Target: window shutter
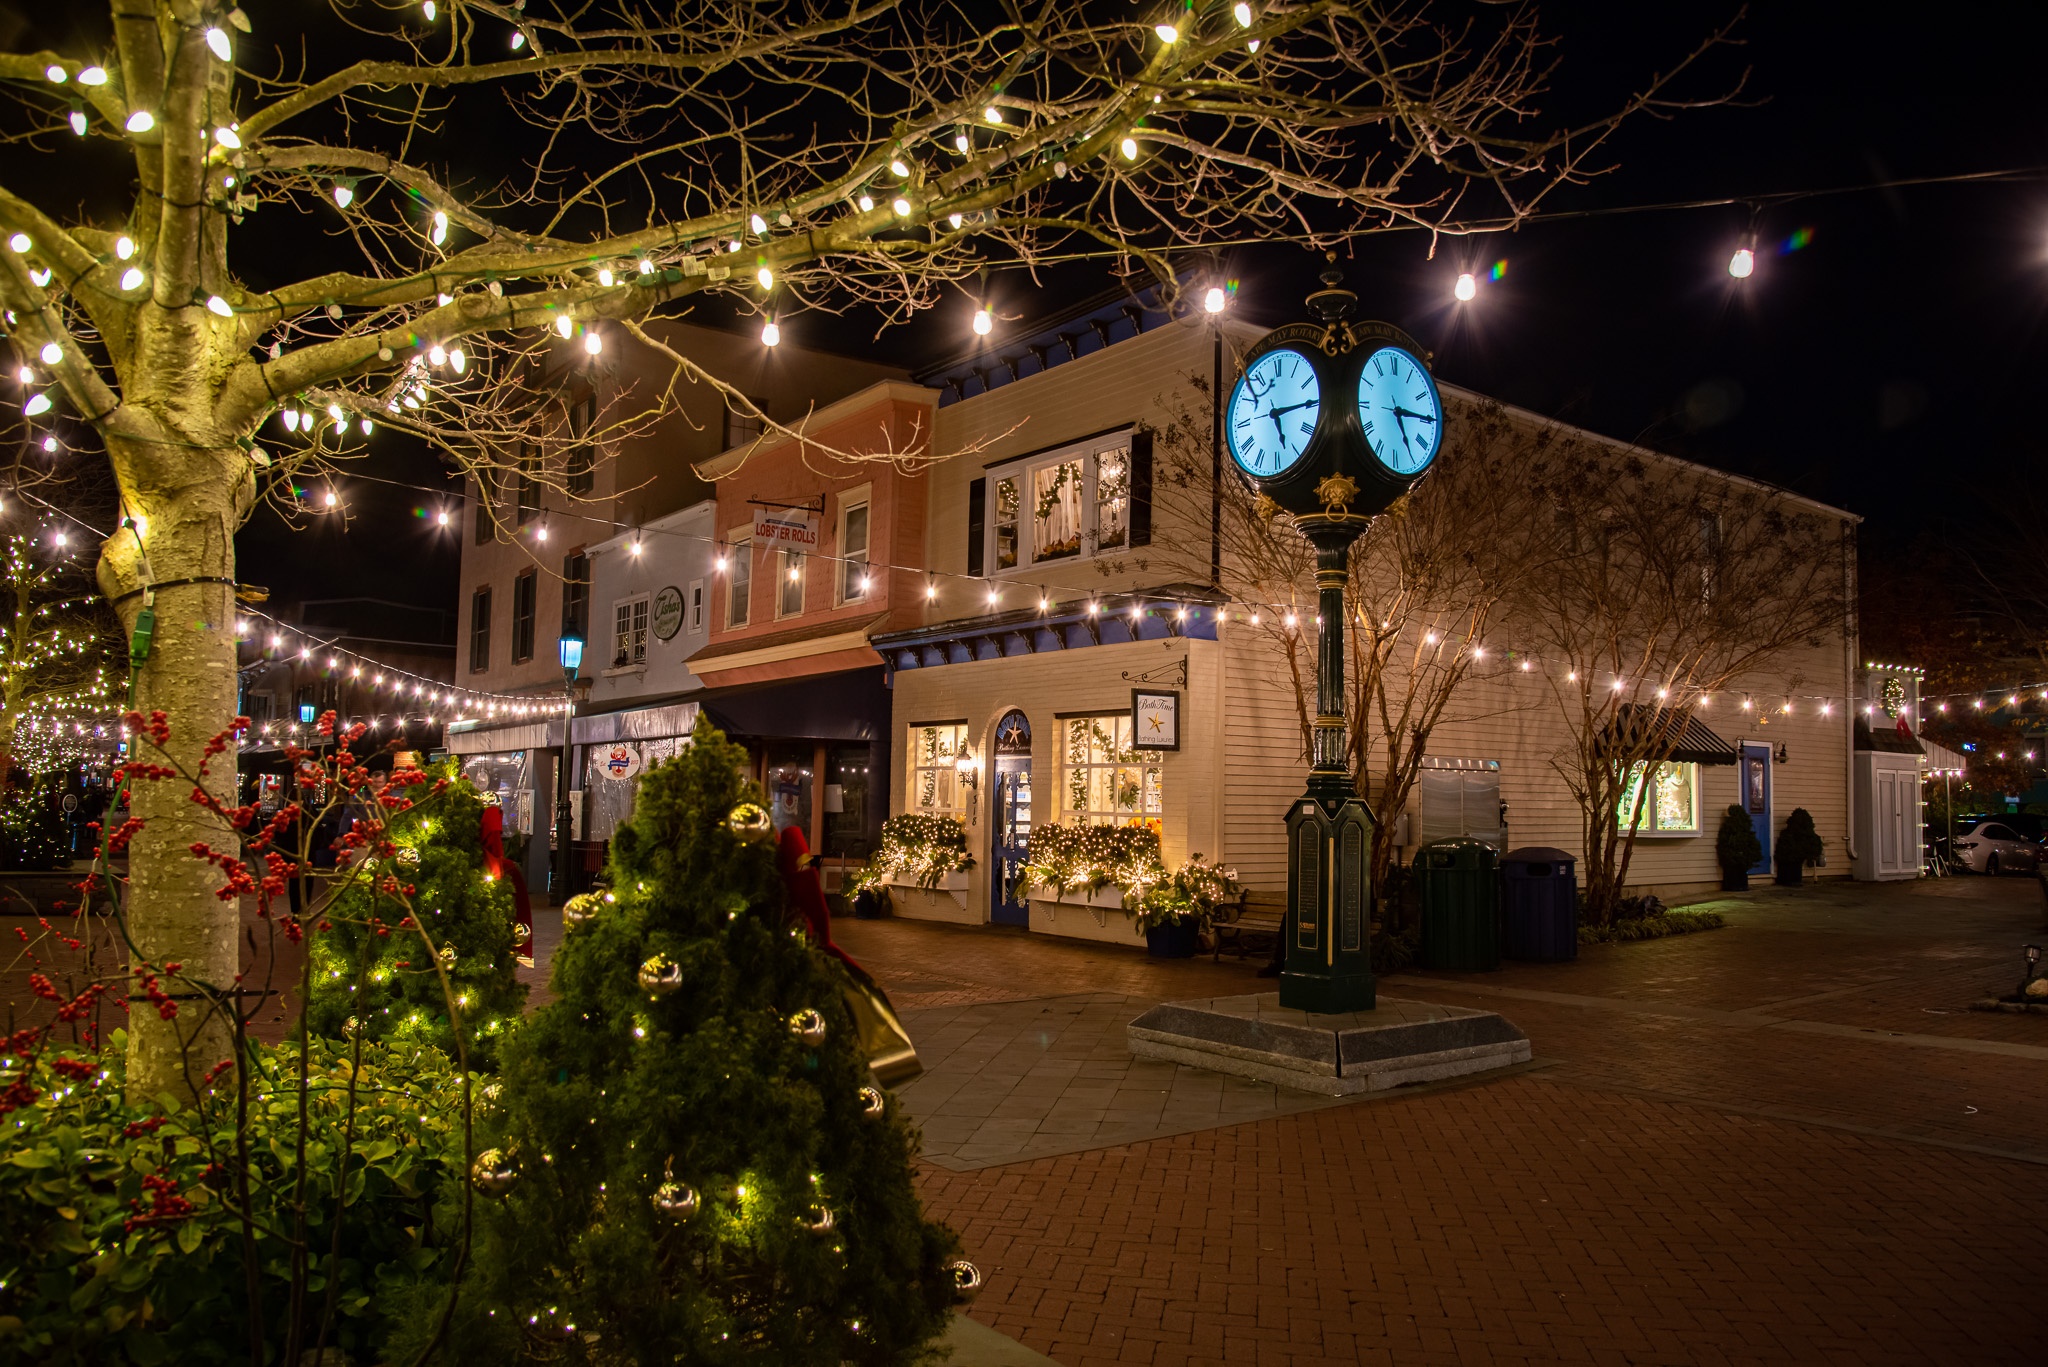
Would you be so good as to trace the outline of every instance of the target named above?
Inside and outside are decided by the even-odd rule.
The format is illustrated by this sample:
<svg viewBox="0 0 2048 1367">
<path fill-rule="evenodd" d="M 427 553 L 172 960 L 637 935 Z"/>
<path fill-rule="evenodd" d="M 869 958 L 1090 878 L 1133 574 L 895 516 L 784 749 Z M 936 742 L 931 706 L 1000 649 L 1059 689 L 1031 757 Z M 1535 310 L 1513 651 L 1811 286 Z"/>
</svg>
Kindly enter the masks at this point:
<svg viewBox="0 0 2048 1367">
<path fill-rule="evenodd" d="M 970 482 L 968 497 L 968 530 L 967 573 L 976 578 L 984 574 L 984 549 L 986 510 L 986 478 L 980 478 Z"/>
<path fill-rule="evenodd" d="M 1133 432 L 1131 440 L 1131 464 L 1129 531 L 1129 544 L 1133 547 L 1149 545 L 1151 537 L 1153 475 L 1153 434 L 1148 430 L 1140 429 Z"/>
</svg>

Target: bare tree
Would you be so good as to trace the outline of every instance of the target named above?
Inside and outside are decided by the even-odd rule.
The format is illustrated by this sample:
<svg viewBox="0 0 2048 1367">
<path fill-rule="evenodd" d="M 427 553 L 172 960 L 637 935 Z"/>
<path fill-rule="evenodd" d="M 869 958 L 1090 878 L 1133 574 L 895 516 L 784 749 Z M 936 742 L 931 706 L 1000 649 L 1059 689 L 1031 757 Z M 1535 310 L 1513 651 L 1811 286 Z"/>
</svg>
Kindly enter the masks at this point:
<svg viewBox="0 0 2048 1367">
<path fill-rule="evenodd" d="M 1504 607 L 1512 633 L 1538 656 L 1566 738 L 1551 762 L 1581 808 L 1581 879 L 1591 924 L 1608 921 L 1626 885 L 1635 839 L 1658 772 L 1685 744 L 1688 721 L 1740 703 L 1715 696 L 1748 679 L 1798 689 L 1797 654 L 1839 639 L 1850 614 L 1853 526 L 1845 519 L 1780 490 L 1605 441 L 1571 429 L 1531 421 L 1517 477 L 1527 488 L 1532 514 L 1524 524 L 1523 568 Z"/>
<path fill-rule="evenodd" d="M 17 105 L 7 135 L 42 153 L 48 174 L 0 191 L 0 285 L 33 416 L 60 400 L 103 441 L 128 521 L 103 546 L 99 582 L 130 630 L 144 607 L 182 629 L 158 634 L 137 681 L 141 709 L 172 712 L 185 766 L 234 712 L 233 534 L 257 499 L 366 453 L 371 421 L 419 435 L 480 479 L 510 467 L 566 488 L 574 442 L 558 437 L 546 377 L 549 351 L 712 294 L 761 312 L 868 307 L 888 324 L 933 307 L 995 260 L 1031 267 L 1087 250 L 1170 283 L 1175 253 L 1241 237 L 1323 243 L 1398 224 L 1458 232 L 1469 196 L 1499 225 L 1520 221 L 1551 187 L 1592 174 L 1604 138 L 1629 114 L 1678 106 L 1674 82 L 1696 51 L 1583 127 L 1534 130 L 1552 59 L 1526 11 L 1489 8 L 1446 28 L 1405 0 L 1320 0 L 1136 12 L 1124 5 L 660 0 L 603 10 L 558 3 L 332 1 L 257 39 L 242 12 L 195 0 L 125 0 L 109 7 L 103 49 L 0 54 Z M 217 985 L 235 974 L 234 908 L 216 898 L 217 877 L 178 853 L 223 834 L 205 807 L 145 788 L 127 911 L 139 951 Z M 191 1011 L 173 1025 L 137 1017 L 129 1083 L 142 1096 L 182 1087 L 178 1053 L 199 1031 L 217 1055 L 229 1039 L 225 1018 Z M 77 184 L 105 159 L 62 161 L 78 136 L 122 148 L 129 164 L 102 183 Z M 121 220 L 79 219 L 67 206 L 126 199 Z M 677 383 L 715 383 L 691 357 L 670 352 Z M 613 431 L 664 408 L 665 394 L 607 419 Z"/>
</svg>

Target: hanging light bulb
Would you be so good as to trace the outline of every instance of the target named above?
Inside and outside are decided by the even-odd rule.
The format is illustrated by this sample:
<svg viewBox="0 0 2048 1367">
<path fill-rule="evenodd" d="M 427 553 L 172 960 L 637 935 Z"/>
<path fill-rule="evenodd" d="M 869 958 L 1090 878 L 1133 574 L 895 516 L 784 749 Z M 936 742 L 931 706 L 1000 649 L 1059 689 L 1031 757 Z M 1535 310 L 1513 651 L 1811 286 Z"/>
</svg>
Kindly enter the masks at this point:
<svg viewBox="0 0 2048 1367">
<path fill-rule="evenodd" d="M 437 525 L 444 528 L 450 526 L 450 515 L 447 510 L 443 509 L 438 511 L 436 515 Z M 360 675 L 360 669 L 358 669 L 356 674 Z"/>
<path fill-rule="evenodd" d="M 39 392 L 28 399 L 23 407 L 24 414 L 29 417 L 36 417 L 51 410 L 52 403 L 47 394 Z"/>
<path fill-rule="evenodd" d="M 1180 35 L 1177 27 L 1166 22 L 1155 25 L 1154 32 L 1164 44 L 1169 45 L 1176 43 Z"/>
<path fill-rule="evenodd" d="M 566 339 L 572 336 L 574 327 L 572 318 L 565 312 L 556 316 L 554 326 L 559 336 Z"/>
<path fill-rule="evenodd" d="M 428 354 L 429 363 L 437 368 L 447 363 L 447 353 L 442 345 L 436 343 L 430 350 Z"/>
<path fill-rule="evenodd" d="M 24 254 L 31 250 L 33 246 L 32 240 L 26 233 L 16 232 L 8 238 L 8 247 L 17 254 Z"/>
<path fill-rule="evenodd" d="M 992 105 L 985 108 L 984 117 L 987 122 L 993 125 L 1000 125 L 1004 123 L 1004 116 L 999 109 Z"/>
<path fill-rule="evenodd" d="M 1254 17 L 1251 5 L 1240 0 L 1233 7 L 1233 15 L 1241 27 L 1250 27 Z"/>
<path fill-rule="evenodd" d="M 360 433 L 364 436 L 370 435 L 374 430 L 374 421 L 366 416 L 359 418 L 359 427 Z"/>
<path fill-rule="evenodd" d="M 331 487 L 325 491 L 323 501 L 325 506 L 330 509 L 337 507 L 339 503 L 338 495 Z"/>
<path fill-rule="evenodd" d="M 935 601 L 938 593 L 938 589 L 935 581 L 928 581 L 926 586 L 925 597 L 928 602 Z"/>
<path fill-rule="evenodd" d="M 237 150 L 242 146 L 236 129 L 228 127 L 218 127 L 213 130 L 214 141 L 220 146 L 232 150 Z M 232 186 L 232 177 L 228 183 Z"/>
<path fill-rule="evenodd" d="M 781 338 L 780 330 L 778 325 L 771 316 L 764 323 L 760 336 L 763 345 L 771 347 L 778 345 Z"/>
<path fill-rule="evenodd" d="M 145 133 L 155 128 L 155 120 L 153 114 L 147 110 L 136 110 L 130 114 L 125 124 L 126 129 L 133 133 Z"/>
<path fill-rule="evenodd" d="M 973 317 L 973 330 L 976 334 L 985 336 L 991 333 L 993 324 L 992 319 L 992 306 L 985 305 L 976 311 Z"/>
<path fill-rule="evenodd" d="M 220 317 L 229 318 L 234 317 L 232 308 L 220 295 L 210 295 L 206 302 L 208 310 Z"/>
<path fill-rule="evenodd" d="M 55 435 L 46 435 L 41 441 L 42 449 L 47 453 L 53 454 L 58 451 L 60 443 Z"/>
<path fill-rule="evenodd" d="M 437 7 L 434 0 L 423 0 L 422 8 L 425 18 L 430 22 L 435 21 L 437 14 Z"/>
<path fill-rule="evenodd" d="M 1120 141 L 1120 151 L 1125 160 L 1134 161 L 1138 154 L 1138 145 L 1134 137 L 1126 136 Z"/>
<path fill-rule="evenodd" d="M 638 262 L 638 270 L 641 275 L 648 275 L 653 273 L 655 268 L 653 263 L 649 258 L 641 257 Z"/>
<path fill-rule="evenodd" d="M 296 410 L 288 408 L 283 410 L 282 417 L 288 432 L 296 432 L 300 422 L 300 415 Z"/>
<path fill-rule="evenodd" d="M 584 343 L 584 348 L 587 354 L 594 356 L 601 353 L 603 346 L 601 335 L 597 330 L 591 329 L 585 332 Z"/>
<path fill-rule="evenodd" d="M 635 537 L 629 545 L 629 554 L 636 557 L 642 554 L 642 545 L 639 534 L 637 532 Z"/>
<path fill-rule="evenodd" d="M 445 241 L 447 235 L 449 219 L 445 211 L 437 210 L 433 214 L 430 232 L 430 238 L 433 244 L 440 245 Z"/>
<path fill-rule="evenodd" d="M 1746 238 L 1744 242 L 1731 256 L 1727 268 L 1729 275 L 1736 279 L 1745 279 L 1751 276 L 1755 267 L 1755 257 L 1752 241 Z"/>
<path fill-rule="evenodd" d="M 510 43 L 512 50 L 517 51 L 523 48 L 527 39 L 523 30 L 515 29 L 511 36 Z"/>
<path fill-rule="evenodd" d="M 75 135 L 82 137 L 88 132 L 88 122 L 86 114 L 82 109 L 75 108 L 70 111 L 68 118 Z"/>
<path fill-rule="evenodd" d="M 204 34 L 207 45 L 218 59 L 224 62 L 232 61 L 232 49 L 229 37 L 223 30 L 217 27 L 208 27 Z"/>
<path fill-rule="evenodd" d="M 964 219 L 962 214 L 956 212 L 949 215 L 947 220 L 950 226 L 956 230 L 962 227 Z"/>
<path fill-rule="evenodd" d="M 1216 314 L 1225 310 L 1227 300 L 1224 289 L 1219 286 L 1212 286 L 1206 292 L 1204 299 L 1204 308 L 1207 313 Z"/>
<path fill-rule="evenodd" d="M 51 83 L 62 84 L 68 79 L 68 72 L 60 65 L 52 64 L 46 67 L 45 76 Z"/>
<path fill-rule="evenodd" d="M 458 346 L 449 350 L 448 357 L 449 363 L 456 374 L 460 375 L 466 371 L 467 359 L 466 355 L 462 348 Z"/>
<path fill-rule="evenodd" d="M 44 364 L 54 366 L 60 364 L 65 356 L 62 346 L 54 341 L 46 343 L 41 349 L 40 355 Z"/>
<path fill-rule="evenodd" d="M 993 584 L 988 590 L 987 599 L 988 603 L 992 607 L 997 604 L 999 596 L 999 591 Z"/>
<path fill-rule="evenodd" d="M 130 266 L 122 275 L 119 282 L 119 288 L 125 292 L 131 292 L 141 287 L 147 278 L 141 268 Z"/>
<path fill-rule="evenodd" d="M 770 267 L 763 265 L 757 271 L 756 280 L 763 289 L 772 289 L 774 282 L 774 274 Z"/>
<path fill-rule="evenodd" d="M 354 194 L 352 182 L 338 179 L 331 187 L 331 195 L 338 208 L 346 209 L 352 201 Z"/>
<path fill-rule="evenodd" d="M 912 211 L 913 205 L 907 197 L 899 196 L 892 201 L 892 209 L 898 217 L 908 217 Z"/>
<path fill-rule="evenodd" d="M 598 276 L 599 283 L 603 287 L 609 288 L 616 282 L 612 271 L 608 266 L 600 269 Z"/>
<path fill-rule="evenodd" d="M 960 154 L 965 155 L 971 151 L 971 139 L 964 127 L 956 136 L 954 142 L 956 149 Z"/>
<path fill-rule="evenodd" d="M 103 67 L 96 65 L 92 65 L 81 70 L 76 77 L 79 84 L 91 86 L 100 86 L 106 84 L 108 79 L 107 73 Z"/>
<path fill-rule="evenodd" d="M 862 193 L 856 201 L 858 209 L 863 213 L 871 211 L 874 206 L 874 201 L 870 195 Z"/>
<path fill-rule="evenodd" d="M 1457 278 L 1454 290 L 1454 297 L 1461 302 L 1470 302 L 1476 297 L 1477 287 L 1476 276 L 1470 272 L 1463 272 Z"/>
</svg>

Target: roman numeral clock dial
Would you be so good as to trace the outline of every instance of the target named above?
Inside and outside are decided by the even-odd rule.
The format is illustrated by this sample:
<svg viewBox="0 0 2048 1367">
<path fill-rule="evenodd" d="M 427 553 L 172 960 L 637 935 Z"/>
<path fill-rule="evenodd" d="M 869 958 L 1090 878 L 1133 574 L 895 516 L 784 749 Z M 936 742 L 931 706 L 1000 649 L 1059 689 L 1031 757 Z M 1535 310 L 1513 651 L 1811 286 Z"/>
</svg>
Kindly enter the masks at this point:
<svg viewBox="0 0 2048 1367">
<path fill-rule="evenodd" d="M 1283 348 L 1267 352 L 1248 367 L 1231 395 L 1225 418 L 1227 442 L 1233 459 L 1246 474 L 1261 479 L 1272 479 L 1292 469 L 1302 459 L 1317 428 L 1320 412 L 1320 382 L 1314 365 L 1299 351 Z"/>
<path fill-rule="evenodd" d="M 1416 357 L 1400 346 L 1381 346 L 1367 357 L 1361 370 L 1357 399 L 1359 421 L 1368 446 L 1379 463 L 1396 476 L 1417 476 L 1435 459 L 1442 442 L 1443 417 L 1440 398 L 1433 378 Z"/>
</svg>

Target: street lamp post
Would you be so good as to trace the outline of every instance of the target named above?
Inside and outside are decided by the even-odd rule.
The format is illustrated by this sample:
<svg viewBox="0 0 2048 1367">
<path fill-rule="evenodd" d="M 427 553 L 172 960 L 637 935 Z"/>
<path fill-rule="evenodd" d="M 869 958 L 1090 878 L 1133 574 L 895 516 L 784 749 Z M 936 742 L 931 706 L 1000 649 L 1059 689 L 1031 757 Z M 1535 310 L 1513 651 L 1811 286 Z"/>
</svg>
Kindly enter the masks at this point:
<svg viewBox="0 0 2048 1367">
<path fill-rule="evenodd" d="M 558 764 L 555 822 L 555 859 L 553 873 L 555 901 L 560 906 L 566 899 L 569 891 L 572 832 L 570 801 L 570 765 L 572 754 L 571 736 L 575 699 L 575 685 L 585 642 L 579 637 L 564 634 L 559 640 L 559 657 L 564 676 L 565 703 L 561 752 Z"/>
</svg>

